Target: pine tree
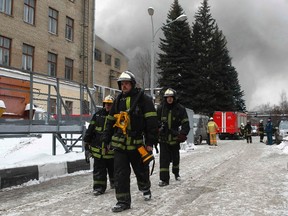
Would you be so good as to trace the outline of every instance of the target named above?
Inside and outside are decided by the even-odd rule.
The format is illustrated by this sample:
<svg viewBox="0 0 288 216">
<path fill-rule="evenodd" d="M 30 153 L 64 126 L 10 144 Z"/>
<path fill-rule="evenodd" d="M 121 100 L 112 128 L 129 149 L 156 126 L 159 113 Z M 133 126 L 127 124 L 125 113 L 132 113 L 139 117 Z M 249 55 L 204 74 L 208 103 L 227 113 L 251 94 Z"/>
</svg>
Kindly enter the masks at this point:
<svg viewBox="0 0 288 216">
<path fill-rule="evenodd" d="M 219 29 L 210 12 L 210 8 L 208 4 L 208 0 L 204 0 L 195 16 L 195 22 L 192 27 L 192 55 L 196 57 L 195 65 L 196 65 L 195 71 L 198 78 L 197 86 L 192 93 L 193 107 L 194 112 L 203 112 L 209 114 L 213 113 L 215 110 L 232 111 L 243 111 L 246 109 L 244 100 L 242 98 L 244 94 L 239 84 L 238 75 L 235 69 L 232 65 L 228 50 L 226 46 L 227 44 L 225 37 Z"/>
<path fill-rule="evenodd" d="M 189 93 L 187 93 L 188 87 L 192 84 L 186 81 L 192 77 L 194 77 L 193 72 L 193 67 L 191 61 L 191 33 L 190 29 L 189 24 L 187 20 L 183 21 L 179 21 L 168 24 L 174 20 L 178 17 L 183 14 L 183 8 L 179 5 L 178 0 L 174 0 L 174 2 L 172 5 L 167 17 L 166 24 L 162 28 L 165 38 L 161 38 L 160 41 L 159 47 L 162 52 L 159 54 L 158 67 L 160 69 L 158 82 L 160 87 L 164 90 L 168 88 L 173 88 L 177 93 L 178 97 L 182 104 L 188 108 L 192 106 L 191 101 L 189 98 Z"/>
</svg>

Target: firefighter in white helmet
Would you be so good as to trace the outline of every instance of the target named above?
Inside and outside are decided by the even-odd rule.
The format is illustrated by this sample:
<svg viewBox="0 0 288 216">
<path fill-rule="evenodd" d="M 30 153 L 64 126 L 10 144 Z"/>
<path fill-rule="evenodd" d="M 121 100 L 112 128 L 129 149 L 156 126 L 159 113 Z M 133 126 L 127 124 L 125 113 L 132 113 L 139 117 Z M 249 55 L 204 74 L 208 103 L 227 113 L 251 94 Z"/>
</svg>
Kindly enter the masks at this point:
<svg viewBox="0 0 288 216">
<path fill-rule="evenodd" d="M 113 96 L 109 95 L 104 98 L 103 103 L 103 108 L 96 112 L 93 116 L 90 122 L 88 129 L 87 129 L 84 137 L 85 147 L 85 151 L 86 161 L 89 162 L 89 155 L 94 159 L 93 170 L 93 194 L 96 196 L 103 194 L 106 190 L 107 186 L 107 173 L 108 173 L 110 185 L 111 188 L 114 188 L 114 151 L 105 146 L 102 138 L 103 132 L 106 126 L 107 117 L 114 101 Z"/>
<path fill-rule="evenodd" d="M 149 164 L 142 158 L 142 152 L 147 153 L 148 158 L 153 158 L 151 155 L 153 147 L 157 142 L 158 129 L 157 116 L 155 108 L 151 97 L 145 94 L 144 91 L 136 87 L 136 80 L 134 74 L 129 71 L 124 71 L 117 80 L 119 88 L 121 92 L 116 99 L 109 114 L 107 122 L 107 128 L 104 133 L 104 139 L 107 144 L 111 141 L 111 145 L 115 153 L 114 158 L 115 188 L 117 203 L 112 209 L 113 212 L 120 212 L 131 208 L 130 178 L 131 168 L 132 167 L 136 176 L 138 189 L 143 193 L 144 200 L 151 200 L 151 193 L 150 189 L 151 185 L 149 173 Z"/>
<path fill-rule="evenodd" d="M 159 132 L 160 154 L 160 179 L 159 186 L 163 187 L 164 186 L 169 185 L 170 176 L 169 171 L 169 166 L 172 161 L 172 172 L 175 176 L 175 180 L 180 180 L 179 170 L 180 160 L 180 152 L 179 154 L 180 147 L 180 143 L 185 141 L 190 130 L 189 121 L 185 107 L 178 103 L 176 96 L 176 91 L 169 87 L 164 94 L 164 99 L 161 105 L 157 109 L 157 114 L 159 125 Z"/>
</svg>

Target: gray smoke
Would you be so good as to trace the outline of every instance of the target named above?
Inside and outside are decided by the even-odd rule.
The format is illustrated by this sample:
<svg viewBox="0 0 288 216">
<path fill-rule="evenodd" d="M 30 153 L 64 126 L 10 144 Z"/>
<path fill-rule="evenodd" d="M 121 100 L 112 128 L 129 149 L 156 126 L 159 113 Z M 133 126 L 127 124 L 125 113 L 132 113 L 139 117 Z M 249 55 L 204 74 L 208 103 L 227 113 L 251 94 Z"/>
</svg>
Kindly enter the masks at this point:
<svg viewBox="0 0 288 216">
<path fill-rule="evenodd" d="M 227 44 L 233 64 L 237 71 L 241 87 L 245 92 L 245 97 L 247 109 L 251 110 L 258 105 L 270 103 L 271 104 L 278 104 L 280 100 L 280 95 L 283 91 L 288 94 L 287 76 L 288 66 L 287 62 L 288 52 L 288 0 L 216 0 L 207 1 L 210 6 L 212 16 L 227 39 Z M 173 0 L 136 0 L 125 0 L 121 1 L 111 0 L 96 0 L 96 34 L 109 43 L 121 51 L 131 59 L 138 53 L 146 49 L 150 49 L 152 34 L 151 19 L 147 11 L 148 7 L 153 7 L 155 11 L 153 17 L 155 31 L 165 22 Z M 203 0 L 178 0 L 188 18 L 190 26 L 194 21 L 194 15 Z M 159 38 L 164 36 L 160 30 L 155 39 L 155 46 L 159 45 Z"/>
</svg>

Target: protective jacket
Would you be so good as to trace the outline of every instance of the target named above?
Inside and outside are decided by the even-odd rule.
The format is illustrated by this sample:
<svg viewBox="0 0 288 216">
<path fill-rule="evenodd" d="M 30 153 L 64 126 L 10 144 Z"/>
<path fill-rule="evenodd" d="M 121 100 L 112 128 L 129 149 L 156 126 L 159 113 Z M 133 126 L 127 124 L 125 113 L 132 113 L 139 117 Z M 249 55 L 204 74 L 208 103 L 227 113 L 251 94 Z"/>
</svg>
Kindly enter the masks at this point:
<svg viewBox="0 0 288 216">
<path fill-rule="evenodd" d="M 264 127 L 263 123 L 259 123 L 258 128 L 259 134 L 264 134 Z"/>
<path fill-rule="evenodd" d="M 207 125 L 207 130 L 209 131 L 206 131 L 210 134 L 216 134 L 218 130 L 218 125 L 213 121 L 209 121 Z"/>
<path fill-rule="evenodd" d="M 150 190 L 151 184 L 149 174 L 149 165 L 142 162 L 141 155 L 137 148 L 144 146 L 142 145 L 152 146 L 157 143 L 158 128 L 156 112 L 151 98 L 138 88 L 132 88 L 130 92 L 124 94 L 120 93 L 114 102 L 108 116 L 107 127 L 104 133 L 104 139 L 105 143 L 109 143 L 111 140 L 111 145 L 115 152 L 114 163 L 115 184 L 117 203 L 120 204 L 130 206 L 131 204 L 130 180 L 131 166 L 136 176 L 138 188 L 143 193 L 147 192 L 151 193 Z"/>
<path fill-rule="evenodd" d="M 157 133 L 158 129 L 156 111 L 153 103 L 152 102 L 151 98 L 138 88 L 133 88 L 129 93 L 125 94 L 121 93 L 117 98 L 112 107 L 108 116 L 107 127 L 105 134 L 104 141 L 107 143 L 111 141 L 112 148 L 122 150 L 136 150 L 139 146 L 144 144 L 144 136 L 145 138 L 145 145 L 152 146 L 157 143 Z M 126 117 L 128 116 L 129 120 L 121 122 L 120 120 L 120 125 L 125 123 L 125 131 L 117 126 L 115 124 L 120 116 L 116 114 L 119 114 L 126 112 Z"/>
<path fill-rule="evenodd" d="M 102 108 L 102 109 L 95 113 L 92 118 L 88 128 L 85 133 L 84 140 L 87 143 L 89 143 L 89 147 L 93 157 L 95 158 L 102 159 L 100 158 L 108 159 L 113 158 L 114 152 L 111 150 L 107 150 L 107 149 L 102 140 L 103 132 L 105 130 L 106 120 L 107 122 L 108 112 L 104 109 L 106 108 Z"/>
<path fill-rule="evenodd" d="M 246 137 L 247 136 L 251 136 L 252 134 L 252 126 L 250 124 L 246 124 L 245 128 L 244 129 Z"/>
<path fill-rule="evenodd" d="M 159 127 L 159 143 L 164 142 L 171 145 L 178 144 L 179 144 L 178 137 L 179 134 L 183 134 L 183 135 L 187 136 L 190 130 L 189 121 L 185 107 L 178 103 L 168 104 L 165 100 L 164 105 L 160 105 L 157 110 L 158 121 Z M 181 129 L 179 130 L 180 125 Z"/>
</svg>

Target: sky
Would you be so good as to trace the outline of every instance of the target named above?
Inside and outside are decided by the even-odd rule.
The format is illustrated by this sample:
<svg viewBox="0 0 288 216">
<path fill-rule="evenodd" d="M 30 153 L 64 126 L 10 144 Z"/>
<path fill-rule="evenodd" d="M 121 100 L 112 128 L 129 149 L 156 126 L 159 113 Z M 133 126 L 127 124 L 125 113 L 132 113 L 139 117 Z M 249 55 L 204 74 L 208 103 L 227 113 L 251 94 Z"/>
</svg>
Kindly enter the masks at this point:
<svg viewBox="0 0 288 216">
<path fill-rule="evenodd" d="M 238 73 L 239 82 L 244 93 L 244 97 L 248 111 L 256 110 L 257 106 L 266 104 L 275 105 L 279 105 L 280 99 L 280 95 L 284 93 L 288 95 L 287 73 L 288 69 L 287 59 L 288 55 L 288 18 L 287 14 L 288 8 L 288 0 L 209 0 L 210 12 L 227 40 L 227 45 L 233 65 Z M 174 0 L 136 0 L 125 0 L 121 1 L 111 0 L 96 0 L 95 19 L 95 33 L 100 37 L 123 53 L 131 60 L 138 53 L 144 52 L 151 49 L 152 31 L 151 18 L 148 14 L 147 8 L 154 7 L 153 23 L 155 31 L 165 23 L 168 13 Z M 195 13 L 197 12 L 202 0 L 178 0 L 187 16 L 190 26 L 193 25 Z M 160 30 L 155 37 L 155 47 L 158 47 L 159 39 L 164 36 Z"/>
</svg>

